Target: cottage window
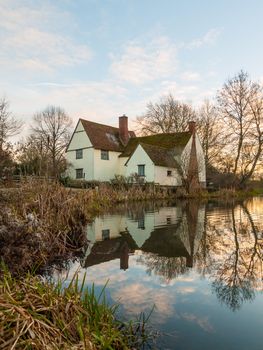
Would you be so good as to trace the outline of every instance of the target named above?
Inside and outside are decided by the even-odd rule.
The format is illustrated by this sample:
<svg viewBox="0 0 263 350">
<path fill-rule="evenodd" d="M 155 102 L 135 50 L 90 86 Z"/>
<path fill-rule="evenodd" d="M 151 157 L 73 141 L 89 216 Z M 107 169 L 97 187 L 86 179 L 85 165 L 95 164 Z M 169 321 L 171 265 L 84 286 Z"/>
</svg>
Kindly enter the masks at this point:
<svg viewBox="0 0 263 350">
<path fill-rule="evenodd" d="M 109 160 L 109 151 L 103 150 L 101 150 L 101 159 L 104 160 Z"/>
<path fill-rule="evenodd" d="M 138 165 L 138 175 L 141 176 L 145 176 L 145 165 Z"/>
<path fill-rule="evenodd" d="M 77 149 L 76 152 L 76 159 L 82 159 L 83 157 L 83 149 Z"/>
<path fill-rule="evenodd" d="M 76 179 L 82 179 L 84 177 L 83 168 L 79 169 L 76 169 Z"/>
<path fill-rule="evenodd" d="M 144 230 L 145 228 L 145 222 L 144 217 L 140 218 L 138 220 L 138 229 L 140 229 Z"/>
<path fill-rule="evenodd" d="M 102 232 L 102 239 L 105 240 L 110 239 L 110 230 L 108 229 L 103 229 Z"/>
<path fill-rule="evenodd" d="M 167 170 L 167 176 L 172 176 L 172 171 L 171 170 Z"/>
</svg>

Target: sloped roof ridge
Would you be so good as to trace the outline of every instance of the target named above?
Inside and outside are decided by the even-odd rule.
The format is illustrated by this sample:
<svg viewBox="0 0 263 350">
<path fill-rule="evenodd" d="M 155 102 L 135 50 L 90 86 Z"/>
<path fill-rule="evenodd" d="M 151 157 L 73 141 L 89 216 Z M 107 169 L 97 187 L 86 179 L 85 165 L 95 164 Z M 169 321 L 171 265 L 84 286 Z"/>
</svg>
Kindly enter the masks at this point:
<svg viewBox="0 0 263 350">
<path fill-rule="evenodd" d="M 148 135 L 142 136 L 137 137 L 139 138 L 144 138 L 156 136 L 161 135 L 171 135 L 186 134 L 190 134 L 191 132 L 187 130 L 188 131 L 173 132 L 159 133 Z"/>
<path fill-rule="evenodd" d="M 81 121 L 82 121 L 98 125 L 109 128 L 111 128 L 119 130 L 119 129 L 120 128 L 116 127 L 109 125 L 104 124 L 92 121 L 81 118 L 78 119 Z"/>
<path fill-rule="evenodd" d="M 137 145 L 137 146 L 140 145 L 143 147 L 143 146 L 155 148 L 160 149 L 164 151 L 168 151 L 167 152 L 170 150 L 166 147 L 162 147 L 162 146 L 150 144 L 142 142 L 139 141 Z M 172 146 L 171 149 L 173 148 Z"/>
<path fill-rule="evenodd" d="M 141 142 L 146 141 L 143 143 L 150 144 L 148 143 L 147 143 L 147 139 L 150 140 L 154 140 L 156 137 L 156 140 L 161 139 L 162 139 L 167 136 L 168 137 L 176 137 L 178 138 L 180 136 L 189 136 L 192 134 L 188 131 L 183 131 L 185 132 L 168 133 L 164 133 L 149 135 L 136 137 L 137 141 L 138 139 L 138 143 Z M 168 147 L 162 146 L 163 148 L 167 148 Z M 141 141 L 142 140 L 144 141 Z"/>
<path fill-rule="evenodd" d="M 171 152 L 172 149 L 161 147 L 157 145 L 151 145 L 143 143 L 138 143 L 135 149 L 131 155 L 126 163 L 126 165 L 139 145 L 143 148 L 146 153 L 153 162 L 156 165 L 174 168 L 178 167 L 178 165 Z"/>
<path fill-rule="evenodd" d="M 186 145 L 190 138 L 192 134 L 188 130 L 183 132 L 158 134 L 138 137 L 130 139 L 128 143 L 125 147 L 123 153 L 119 156 L 122 157 L 128 157 L 132 154 L 138 143 L 142 143 L 155 146 L 160 147 L 167 149 L 171 149 L 177 147 L 183 148 Z"/>
</svg>

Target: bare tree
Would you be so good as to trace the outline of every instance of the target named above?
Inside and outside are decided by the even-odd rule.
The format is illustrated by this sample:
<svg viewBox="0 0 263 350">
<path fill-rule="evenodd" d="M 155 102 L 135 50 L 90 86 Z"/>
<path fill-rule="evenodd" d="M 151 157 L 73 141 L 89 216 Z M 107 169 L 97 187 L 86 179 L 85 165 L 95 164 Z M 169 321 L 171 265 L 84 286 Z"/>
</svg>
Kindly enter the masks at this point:
<svg viewBox="0 0 263 350">
<path fill-rule="evenodd" d="M 6 98 L 4 98 L 4 97 L 0 99 L 0 150 L 3 150 L 3 148 L 9 138 L 16 135 L 20 132 L 23 125 L 22 121 L 20 121 L 14 117 L 10 111 L 9 110 L 9 103 Z"/>
<path fill-rule="evenodd" d="M 245 185 L 245 184 L 251 177 L 254 173 L 257 166 L 261 163 L 262 165 L 263 143 L 263 92 L 261 87 L 257 84 L 257 90 L 255 93 L 254 97 L 249 104 L 251 115 L 250 127 L 248 132 L 247 139 L 244 144 L 244 150 L 242 159 L 241 176 L 240 182 L 241 186 Z"/>
<path fill-rule="evenodd" d="M 60 171 L 60 165 L 65 162 L 64 157 L 64 153 L 68 144 L 70 136 L 70 129 L 72 124 L 72 120 L 69 117 L 61 107 L 49 106 L 44 110 L 34 116 L 34 125 L 32 129 L 34 135 L 38 140 L 47 153 L 50 158 L 51 162 L 51 167 L 50 171 L 51 175 L 57 177 Z"/>
<path fill-rule="evenodd" d="M 250 80 L 248 74 L 242 71 L 235 76 L 227 81 L 218 93 L 217 98 L 219 105 L 221 116 L 227 127 L 228 148 L 232 155 L 234 155 L 233 170 L 234 175 L 240 175 L 240 184 L 244 185 L 247 180 L 252 176 L 262 151 L 262 89 L 260 85 Z M 255 137 L 259 146 L 255 154 L 253 154 Z M 254 136 L 254 142 L 252 136 Z"/>
<path fill-rule="evenodd" d="M 222 123 L 219 119 L 218 111 L 217 107 L 208 100 L 205 100 L 202 105 L 198 111 L 198 115 L 197 128 L 204 154 L 206 167 L 209 165 L 215 165 L 218 161 L 218 157 L 221 153 L 225 145 L 226 141 L 225 135 L 222 131 Z"/>
<path fill-rule="evenodd" d="M 137 117 L 137 124 L 144 135 L 159 133 L 166 133 L 179 132 L 188 130 L 188 122 L 195 119 L 196 115 L 194 109 L 189 105 L 178 101 L 170 94 L 162 98 L 161 98 L 159 102 L 155 103 L 150 102 L 147 106 L 145 114 L 141 116 Z"/>
<path fill-rule="evenodd" d="M 18 162 L 20 173 L 24 175 L 32 175 L 43 176 L 47 174 L 49 167 L 50 158 L 48 154 L 48 151 L 45 147 L 44 149 L 42 141 L 34 135 L 29 135 L 25 141 L 19 143 L 17 149 L 17 153 L 16 158 Z"/>
<path fill-rule="evenodd" d="M 0 147 L 0 180 L 9 178 L 13 173 L 15 168 L 15 164 L 13 158 L 12 146 L 10 143 L 6 143 L 4 149 L 2 149 Z"/>
</svg>

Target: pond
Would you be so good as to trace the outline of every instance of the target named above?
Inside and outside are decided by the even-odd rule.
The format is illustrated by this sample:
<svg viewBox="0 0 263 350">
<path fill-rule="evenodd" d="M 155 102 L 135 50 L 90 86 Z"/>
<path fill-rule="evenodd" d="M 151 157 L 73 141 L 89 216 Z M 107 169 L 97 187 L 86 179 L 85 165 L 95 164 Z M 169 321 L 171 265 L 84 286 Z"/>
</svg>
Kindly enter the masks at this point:
<svg viewBox="0 0 263 350">
<path fill-rule="evenodd" d="M 160 349 L 219 349 L 258 350 L 263 348 L 263 267 L 262 263 L 263 249 L 263 198 L 257 197 L 243 202 L 229 203 L 222 203 L 211 202 L 204 204 L 193 201 L 170 204 L 160 203 L 136 203 L 129 206 L 117 208 L 110 213 L 97 217 L 87 228 L 87 234 L 90 244 L 81 262 L 72 263 L 68 271 L 56 272 L 56 277 L 65 278 L 67 283 L 78 269 L 80 278 L 87 272 L 87 285 L 95 284 L 98 291 L 107 283 L 107 297 L 110 303 L 120 303 L 119 312 L 127 319 L 133 318 L 141 312 L 149 312 L 155 304 L 151 319 L 152 326 L 161 333 L 155 346 Z"/>
</svg>

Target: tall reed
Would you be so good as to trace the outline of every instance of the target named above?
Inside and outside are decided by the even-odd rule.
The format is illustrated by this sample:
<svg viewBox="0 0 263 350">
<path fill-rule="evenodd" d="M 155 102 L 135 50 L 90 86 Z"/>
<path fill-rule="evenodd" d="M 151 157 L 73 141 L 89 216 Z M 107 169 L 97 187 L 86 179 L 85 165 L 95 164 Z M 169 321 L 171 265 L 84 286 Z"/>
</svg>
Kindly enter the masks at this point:
<svg viewBox="0 0 263 350">
<path fill-rule="evenodd" d="M 147 330 L 147 324 L 148 318 L 143 317 L 137 322 L 123 323 L 116 318 L 117 305 L 108 306 L 103 289 L 99 296 L 95 295 L 94 285 L 91 289 L 85 288 L 85 277 L 81 282 L 75 275 L 68 287 L 63 287 L 63 283 L 47 283 L 35 276 L 27 275 L 23 280 L 15 278 L 4 268 L 4 274 L 0 284 L 0 349 L 101 349 L 138 349 L 149 340 Z"/>
</svg>

